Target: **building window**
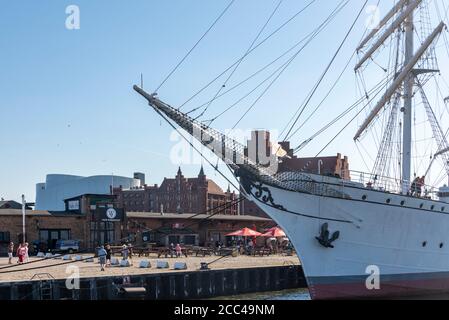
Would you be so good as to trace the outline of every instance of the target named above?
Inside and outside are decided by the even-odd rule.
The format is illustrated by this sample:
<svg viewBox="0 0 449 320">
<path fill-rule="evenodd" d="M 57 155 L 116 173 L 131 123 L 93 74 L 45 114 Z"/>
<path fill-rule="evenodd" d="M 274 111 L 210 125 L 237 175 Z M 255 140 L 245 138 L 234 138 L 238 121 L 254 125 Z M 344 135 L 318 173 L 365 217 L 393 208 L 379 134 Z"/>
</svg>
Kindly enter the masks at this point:
<svg viewBox="0 0 449 320">
<path fill-rule="evenodd" d="M 0 232 L 0 244 L 1 242 L 6 243 L 10 242 L 10 232 L 8 231 L 4 232 Z"/>
</svg>

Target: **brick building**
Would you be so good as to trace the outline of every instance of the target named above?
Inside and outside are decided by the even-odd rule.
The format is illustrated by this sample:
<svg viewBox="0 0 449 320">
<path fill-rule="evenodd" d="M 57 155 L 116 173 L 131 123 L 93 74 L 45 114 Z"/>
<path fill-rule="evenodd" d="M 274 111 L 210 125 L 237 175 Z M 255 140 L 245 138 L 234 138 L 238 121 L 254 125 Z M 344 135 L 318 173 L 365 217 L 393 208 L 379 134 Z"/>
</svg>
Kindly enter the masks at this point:
<svg viewBox="0 0 449 320">
<path fill-rule="evenodd" d="M 184 177 L 180 168 L 174 178 L 165 178 L 160 186 L 156 185 L 150 186 L 145 185 L 139 188 L 129 189 L 115 188 L 113 193 L 117 196 L 118 206 L 128 211 L 141 212 L 162 212 L 189 213 L 202 213 L 218 207 L 227 207 L 222 214 L 233 215 L 238 214 L 238 204 L 230 205 L 238 196 L 235 192 L 231 192 L 229 188 L 225 191 L 212 180 L 207 178 L 202 167 L 197 177 L 191 178 Z M 229 208 L 225 205 L 229 204 Z"/>
<path fill-rule="evenodd" d="M 346 180 L 350 180 L 350 175 L 348 157 L 344 156 L 343 158 L 339 152 L 336 156 L 318 157 L 308 157 L 300 158 L 295 155 L 290 147 L 290 142 L 281 142 L 279 143 L 286 152 L 289 158 L 284 158 L 279 165 L 279 172 L 288 171 L 299 171 L 324 175 L 338 176 Z"/>
<path fill-rule="evenodd" d="M 87 231 L 86 216 L 78 214 L 58 213 L 51 213 L 47 211 L 38 211 L 26 210 L 26 241 L 31 243 L 36 240 L 47 241 L 52 241 L 52 239 L 77 239 L 82 241 L 81 246 L 85 247 L 86 244 L 84 240 Z M 4 209 L 0 211 L 0 254 L 5 255 L 8 243 L 12 240 L 16 245 L 21 242 L 23 237 L 22 232 L 22 211 L 19 209 Z"/>
<path fill-rule="evenodd" d="M 11 200 L 0 200 L 0 209 L 20 209 L 22 208 L 22 204 L 18 202 Z M 27 209 L 31 209 L 28 207 L 27 205 Z"/>
<path fill-rule="evenodd" d="M 188 214 L 170 213 L 127 212 L 127 229 L 129 234 L 135 235 L 136 245 L 143 245 L 146 243 L 150 243 L 167 246 L 171 243 L 182 243 L 186 245 L 198 245 L 205 246 L 212 245 L 219 241 L 229 245 L 233 237 L 227 237 L 226 234 L 247 227 L 263 232 L 276 224 L 270 219 L 251 216 L 238 216 L 219 214 L 213 216 Z"/>
<path fill-rule="evenodd" d="M 337 176 L 350 181 L 349 161 L 347 156 L 342 157 L 339 152 L 336 156 L 318 157 L 311 157 L 301 158 L 296 156 L 288 141 L 279 142 L 279 146 L 286 152 L 287 157 L 284 157 L 278 164 L 278 172 L 297 171 L 324 175 Z M 252 132 L 250 140 L 248 140 L 247 145 L 252 147 L 253 152 L 248 152 L 248 146 L 245 150 L 245 155 L 250 157 L 256 162 L 263 163 L 269 159 L 269 156 L 272 152 L 272 144 L 270 141 L 270 132 L 263 130 Z M 254 202 L 245 199 L 241 202 L 239 210 L 240 214 L 246 214 L 261 217 L 268 217 L 265 212 L 258 207 Z"/>
<path fill-rule="evenodd" d="M 54 249 L 57 240 L 67 240 L 71 239 L 80 241 L 80 248 L 85 249 L 90 249 L 95 248 L 98 244 L 102 244 L 107 242 L 114 243 L 121 243 L 126 236 L 126 230 L 124 230 L 125 215 L 123 209 L 117 208 L 115 196 L 109 195 L 80 195 L 82 196 L 66 199 L 65 203 L 66 211 L 55 212 L 36 210 L 26 210 L 25 218 L 26 236 L 26 241 L 30 243 L 31 247 L 33 242 L 37 241 L 46 248 L 50 249 Z M 21 243 L 23 238 L 22 231 L 22 209 L 4 209 L 0 211 L 0 253 L 6 252 L 7 245 L 11 240 L 16 244 Z M 106 215 L 107 209 L 113 209 L 117 217 L 110 218 Z"/>
</svg>

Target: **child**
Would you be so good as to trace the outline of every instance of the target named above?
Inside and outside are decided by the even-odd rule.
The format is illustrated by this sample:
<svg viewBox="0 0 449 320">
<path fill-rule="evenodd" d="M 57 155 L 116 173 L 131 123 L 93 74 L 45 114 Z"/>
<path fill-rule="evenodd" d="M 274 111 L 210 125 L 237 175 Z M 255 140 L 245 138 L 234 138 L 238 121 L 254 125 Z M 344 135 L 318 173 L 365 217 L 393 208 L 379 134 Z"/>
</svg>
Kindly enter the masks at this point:
<svg viewBox="0 0 449 320">
<path fill-rule="evenodd" d="M 12 261 L 14 249 L 14 243 L 12 242 L 11 241 L 8 247 L 8 264 L 12 264 Z"/>
</svg>

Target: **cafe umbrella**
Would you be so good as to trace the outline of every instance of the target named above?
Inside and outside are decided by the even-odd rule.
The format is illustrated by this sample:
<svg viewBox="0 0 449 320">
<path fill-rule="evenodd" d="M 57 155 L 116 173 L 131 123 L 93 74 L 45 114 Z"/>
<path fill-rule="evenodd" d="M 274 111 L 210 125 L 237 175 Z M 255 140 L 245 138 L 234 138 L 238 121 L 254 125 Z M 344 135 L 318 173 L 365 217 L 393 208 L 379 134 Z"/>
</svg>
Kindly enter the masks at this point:
<svg viewBox="0 0 449 320">
<path fill-rule="evenodd" d="M 275 227 L 268 229 L 265 233 L 260 236 L 268 237 L 272 237 L 277 238 L 282 237 L 286 237 L 286 235 L 284 231 L 280 228 L 278 227 Z"/>
</svg>

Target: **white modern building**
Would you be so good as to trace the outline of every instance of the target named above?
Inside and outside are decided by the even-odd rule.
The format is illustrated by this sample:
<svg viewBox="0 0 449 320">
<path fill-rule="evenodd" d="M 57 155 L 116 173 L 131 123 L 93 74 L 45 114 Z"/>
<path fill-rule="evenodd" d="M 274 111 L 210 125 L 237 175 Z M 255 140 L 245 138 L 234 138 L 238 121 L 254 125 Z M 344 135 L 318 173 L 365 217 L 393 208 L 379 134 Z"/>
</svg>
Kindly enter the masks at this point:
<svg viewBox="0 0 449 320">
<path fill-rule="evenodd" d="M 132 178 L 118 176 L 106 175 L 95 176 L 87 177 L 70 175 L 54 174 L 46 175 L 46 179 L 45 183 L 40 183 L 36 184 L 36 193 L 35 210 L 62 211 L 66 210 L 64 200 L 84 194 L 103 194 L 107 195 L 111 194 L 111 186 L 118 187 L 122 186 L 123 189 L 128 189 L 141 186 L 141 180 Z"/>
</svg>

